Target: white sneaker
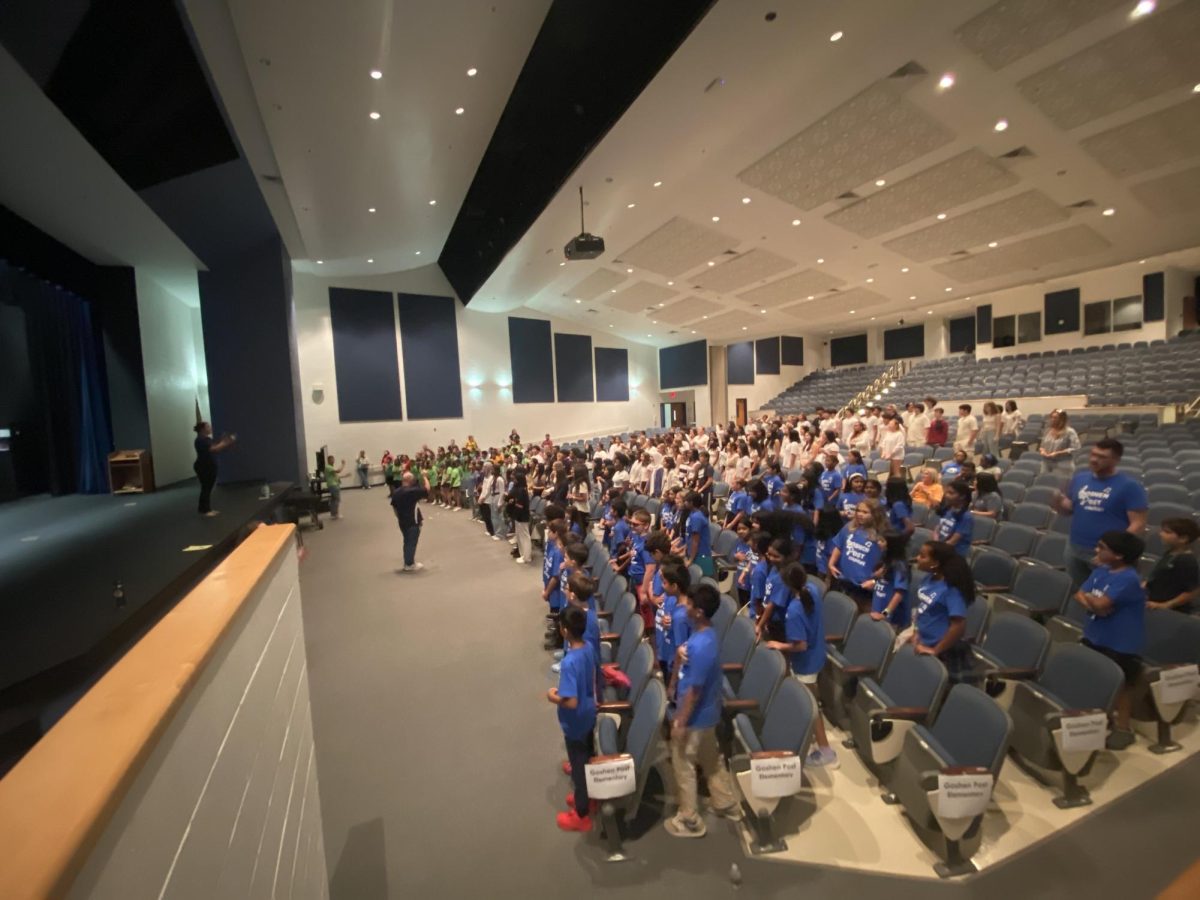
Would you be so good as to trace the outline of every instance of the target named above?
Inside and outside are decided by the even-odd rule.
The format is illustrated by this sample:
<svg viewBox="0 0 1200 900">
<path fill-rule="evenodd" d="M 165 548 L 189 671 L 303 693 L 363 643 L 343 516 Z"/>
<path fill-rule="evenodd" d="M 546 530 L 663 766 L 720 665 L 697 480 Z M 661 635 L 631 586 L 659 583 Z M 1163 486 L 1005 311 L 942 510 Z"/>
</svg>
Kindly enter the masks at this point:
<svg viewBox="0 0 1200 900">
<path fill-rule="evenodd" d="M 500 541 L 501 537 L 498 535 L 493 534 L 491 538 L 495 541 Z"/>
<path fill-rule="evenodd" d="M 514 561 L 518 564 L 527 564 L 531 561 L 522 557 L 517 557 Z"/>
<path fill-rule="evenodd" d="M 420 562 L 416 562 L 411 566 L 405 566 L 404 571 L 410 572 L 414 572 L 419 571 L 424 569 L 424 564 Z"/>
</svg>

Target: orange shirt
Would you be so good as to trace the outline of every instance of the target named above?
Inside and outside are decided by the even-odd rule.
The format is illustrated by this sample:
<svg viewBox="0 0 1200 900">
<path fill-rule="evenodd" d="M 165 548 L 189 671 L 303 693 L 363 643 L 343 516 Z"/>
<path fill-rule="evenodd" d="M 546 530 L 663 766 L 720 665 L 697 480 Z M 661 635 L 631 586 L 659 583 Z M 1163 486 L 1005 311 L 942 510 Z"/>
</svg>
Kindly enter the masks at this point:
<svg viewBox="0 0 1200 900">
<path fill-rule="evenodd" d="M 918 481 L 910 490 L 910 494 L 913 502 L 923 504 L 930 507 L 935 507 L 940 503 L 943 497 L 943 486 L 937 482 L 927 486 L 922 482 Z"/>
</svg>

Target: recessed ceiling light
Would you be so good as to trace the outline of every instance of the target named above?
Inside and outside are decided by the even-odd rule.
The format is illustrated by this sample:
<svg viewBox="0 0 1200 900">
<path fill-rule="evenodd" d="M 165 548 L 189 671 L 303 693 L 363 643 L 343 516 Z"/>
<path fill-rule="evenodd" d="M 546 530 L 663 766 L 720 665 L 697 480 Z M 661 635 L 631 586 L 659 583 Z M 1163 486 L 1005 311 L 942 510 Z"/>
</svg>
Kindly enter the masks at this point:
<svg viewBox="0 0 1200 900">
<path fill-rule="evenodd" d="M 652 320 L 652 324 L 658 324 L 657 320 Z"/>
<path fill-rule="evenodd" d="M 1115 214 L 1115 209 L 1110 207 L 1103 210 L 1101 215 L 1107 216 L 1111 216 Z"/>
<path fill-rule="evenodd" d="M 652 186 L 656 188 L 661 186 L 664 183 L 661 181 L 655 181 Z"/>
<path fill-rule="evenodd" d="M 464 107 L 459 107 L 455 109 L 455 114 L 458 115 L 463 115 L 465 111 Z"/>
<path fill-rule="evenodd" d="M 875 186 L 880 187 L 885 186 L 887 180 L 880 178 L 875 181 Z"/>
<path fill-rule="evenodd" d="M 875 321 L 877 317 L 873 316 L 869 318 L 871 321 Z"/>
<path fill-rule="evenodd" d="M 869 284 L 874 282 L 874 278 L 873 277 L 871 278 L 867 278 L 865 282 Z"/>
<path fill-rule="evenodd" d="M 627 268 L 626 270 L 627 274 L 631 274 L 633 273 L 633 269 L 631 268 Z"/>
<path fill-rule="evenodd" d="M 368 258 L 367 261 L 369 264 L 373 264 L 374 263 L 374 259 L 372 258 Z"/>
<path fill-rule="evenodd" d="M 933 310 L 928 310 L 927 313 L 927 315 L 931 315 L 933 314 Z"/>
<path fill-rule="evenodd" d="M 763 309 L 761 311 L 760 309 L 760 314 L 766 314 L 767 310 Z"/>
<path fill-rule="evenodd" d="M 792 226 L 798 226 L 802 223 L 800 219 L 794 219 L 790 222 Z"/>
<path fill-rule="evenodd" d="M 816 260 L 817 264 L 822 264 L 825 262 L 824 258 L 819 258 Z"/>
<path fill-rule="evenodd" d="M 373 213 L 377 212 L 375 207 L 371 207 L 367 209 L 369 213 Z"/>
<path fill-rule="evenodd" d="M 899 270 L 903 273 L 907 273 L 910 271 L 908 267 L 903 267 Z"/>
<path fill-rule="evenodd" d="M 1141 260 L 1139 260 L 1139 264 L 1145 264 L 1147 260 L 1143 259 Z"/>
<path fill-rule="evenodd" d="M 947 287 L 943 290 L 945 290 L 945 292 L 952 292 L 953 288 L 951 287 Z"/>
<path fill-rule="evenodd" d="M 437 202 L 436 199 L 432 199 L 429 201 L 429 205 L 432 206 L 436 205 Z"/>
<path fill-rule="evenodd" d="M 705 315 L 701 318 L 706 320 L 708 317 L 709 316 Z"/>
<path fill-rule="evenodd" d="M 946 90 L 954 86 L 956 80 L 955 75 L 951 72 L 946 72 L 940 77 L 938 84 L 939 89 Z"/>
<path fill-rule="evenodd" d="M 709 267 L 715 266 L 715 262 L 710 260 L 710 261 L 706 262 Z"/>
<path fill-rule="evenodd" d="M 742 330 L 744 331 L 748 330 L 748 326 L 742 326 Z"/>
<path fill-rule="evenodd" d="M 1197 84 L 1193 86 L 1192 91 L 1194 93 L 1200 93 L 1200 83 L 1197 83 Z"/>
<path fill-rule="evenodd" d="M 995 248 L 999 245 L 997 241 L 990 241 L 987 246 L 990 248 Z"/>
<path fill-rule="evenodd" d="M 1132 18 L 1140 18 L 1153 12 L 1156 8 L 1156 4 L 1155 0 L 1139 0 L 1139 1 L 1129 15 Z"/>
<path fill-rule="evenodd" d="M 917 298 L 917 296 L 915 295 L 911 295 L 909 298 L 910 301 L 915 301 Z"/>
<path fill-rule="evenodd" d="M 665 304 L 660 302 L 656 305 L 660 308 L 662 308 Z"/>
<path fill-rule="evenodd" d="M 608 327 L 611 328 L 614 326 L 611 324 L 609 324 Z"/>
<path fill-rule="evenodd" d="M 582 300 L 578 298 L 576 298 L 574 302 L 577 304 L 581 304 L 582 302 Z"/>
<path fill-rule="evenodd" d="M 749 197 L 743 197 L 741 201 L 743 204 L 747 204 L 751 203 L 751 198 Z"/>
<path fill-rule="evenodd" d="M 843 36 L 843 31 L 836 31 L 830 35 L 829 40 L 832 42 L 836 42 L 840 40 Z"/>
<path fill-rule="evenodd" d="M 998 132 L 1002 132 L 1007 130 L 1009 124 L 1007 119 L 1001 118 L 994 125 L 994 131 Z"/>
<path fill-rule="evenodd" d="M 560 261 L 558 265 L 561 267 L 566 265 L 566 262 L 564 261 Z"/>
<path fill-rule="evenodd" d="M 477 69 L 473 67 L 468 69 L 466 73 L 468 77 L 474 77 L 477 73 Z"/>
<path fill-rule="evenodd" d="M 612 289 L 611 288 L 610 293 L 616 293 L 617 291 L 616 289 Z"/>
<path fill-rule="evenodd" d="M 318 265 L 322 265 L 324 264 L 323 260 L 316 260 L 316 264 Z"/>
<path fill-rule="evenodd" d="M 936 218 L 939 220 L 945 220 L 947 216 L 945 212 L 937 214 Z"/>
<path fill-rule="evenodd" d="M 672 286 L 676 283 L 673 281 L 668 281 L 667 284 L 668 286 Z"/>
<path fill-rule="evenodd" d="M 714 222 L 718 222 L 720 221 L 720 217 L 718 216 L 712 216 L 711 219 Z"/>
<path fill-rule="evenodd" d="M 627 209 L 631 209 L 636 207 L 636 203 L 628 203 L 627 205 Z"/>
<path fill-rule="evenodd" d="M 383 72 L 377 69 L 375 69 L 370 71 L 370 77 L 373 79 L 378 80 L 383 77 Z"/>
<path fill-rule="evenodd" d="M 381 118 L 381 114 L 376 111 L 371 111 L 368 116 L 373 120 L 377 120 Z"/>
<path fill-rule="evenodd" d="M 856 313 L 856 310 L 849 310 L 849 314 L 852 315 Z"/>
<path fill-rule="evenodd" d="M 815 299 L 815 295 L 808 295 L 807 300 L 810 301 L 814 300 Z"/>
<path fill-rule="evenodd" d="M 694 330 L 691 330 L 692 335 L 698 333 Z"/>
<path fill-rule="evenodd" d="M 418 250 L 419 251 L 415 251 L 415 255 L 421 255 L 422 251 Z"/>
</svg>

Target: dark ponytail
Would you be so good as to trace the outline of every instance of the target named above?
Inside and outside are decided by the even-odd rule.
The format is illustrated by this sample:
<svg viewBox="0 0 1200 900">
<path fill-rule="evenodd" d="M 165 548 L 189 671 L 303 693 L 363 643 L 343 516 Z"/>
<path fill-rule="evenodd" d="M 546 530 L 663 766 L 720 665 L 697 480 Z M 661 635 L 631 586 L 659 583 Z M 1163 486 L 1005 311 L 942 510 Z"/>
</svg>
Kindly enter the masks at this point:
<svg viewBox="0 0 1200 900">
<path fill-rule="evenodd" d="M 967 606 L 971 605 L 975 599 L 975 581 L 969 565 L 964 557 L 959 555 L 952 545 L 938 541 L 931 541 L 926 544 L 929 554 L 937 564 L 937 572 L 948 585 L 958 590 Z"/>
</svg>

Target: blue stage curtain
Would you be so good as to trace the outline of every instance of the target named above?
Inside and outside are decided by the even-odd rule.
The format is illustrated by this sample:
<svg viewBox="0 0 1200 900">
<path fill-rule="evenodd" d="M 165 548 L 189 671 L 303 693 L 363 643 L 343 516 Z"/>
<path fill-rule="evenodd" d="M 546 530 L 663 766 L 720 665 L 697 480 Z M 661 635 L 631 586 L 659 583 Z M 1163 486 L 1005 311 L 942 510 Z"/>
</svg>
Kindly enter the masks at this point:
<svg viewBox="0 0 1200 900">
<path fill-rule="evenodd" d="M 95 326 L 88 300 L 41 280 L 0 260 L 0 301 L 22 308 L 27 322 L 31 376 L 37 401 L 36 422 L 25 424 L 39 439 L 46 464 L 46 488 L 53 494 L 108 492 L 107 455 L 113 448 L 112 432 L 102 340 Z"/>
</svg>

